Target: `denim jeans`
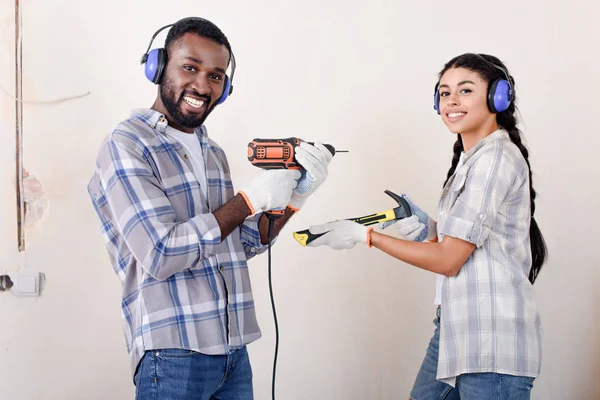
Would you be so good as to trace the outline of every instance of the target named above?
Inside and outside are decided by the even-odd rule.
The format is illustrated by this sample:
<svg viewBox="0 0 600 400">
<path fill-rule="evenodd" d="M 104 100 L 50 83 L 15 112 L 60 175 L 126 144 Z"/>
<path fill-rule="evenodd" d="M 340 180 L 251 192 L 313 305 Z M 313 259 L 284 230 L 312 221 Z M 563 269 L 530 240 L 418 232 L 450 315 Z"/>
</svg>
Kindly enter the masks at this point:
<svg viewBox="0 0 600 400">
<path fill-rule="evenodd" d="M 440 321 L 438 308 L 438 314 L 434 321 L 435 331 L 428 348 L 423 362 L 419 371 L 410 395 L 415 400 L 479 400 L 483 399 L 490 400 L 529 400 L 534 378 L 521 376 L 516 376 L 494 373 L 476 373 L 462 374 L 456 378 L 456 388 L 436 380 L 437 367 L 439 350 L 439 333 Z"/>
<path fill-rule="evenodd" d="M 252 373 L 246 346 L 227 355 L 206 355 L 188 350 L 176 349 L 166 349 L 147 351 L 141 360 L 134 378 L 136 389 L 136 400 L 253 400 Z"/>
</svg>

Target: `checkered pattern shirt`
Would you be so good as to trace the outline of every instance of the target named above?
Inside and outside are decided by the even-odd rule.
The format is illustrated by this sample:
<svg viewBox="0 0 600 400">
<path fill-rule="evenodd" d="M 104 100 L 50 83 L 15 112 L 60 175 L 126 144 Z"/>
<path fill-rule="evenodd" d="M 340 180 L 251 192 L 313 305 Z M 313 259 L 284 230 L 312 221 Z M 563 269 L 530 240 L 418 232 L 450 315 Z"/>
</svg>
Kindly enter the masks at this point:
<svg viewBox="0 0 600 400">
<path fill-rule="evenodd" d="M 206 166 L 207 196 L 203 193 L 193 171 L 191 162 L 182 145 L 165 135 L 167 121 L 163 115 L 151 109 L 136 110 L 105 139 L 98 153 L 95 172 L 88 186 L 88 190 L 101 224 L 101 229 L 114 271 L 122 282 L 122 315 L 126 340 L 133 375 L 144 352 L 151 349 L 178 348 L 193 350 L 206 354 L 224 354 L 259 338 L 261 334 L 256 319 L 247 263 L 247 259 L 267 249 L 260 242 L 258 223 L 261 213 L 250 217 L 237 229 L 223 239 L 213 212 L 235 195 L 224 151 L 207 136 L 204 127 L 196 129 Z"/>
<path fill-rule="evenodd" d="M 476 248 L 456 276 L 443 278 L 440 336 L 437 378 L 454 386 L 457 375 L 468 373 L 492 372 L 519 376 L 538 377 L 541 363 L 541 326 L 533 288 L 528 278 L 532 263 L 529 232 L 531 214 L 529 172 L 526 162 L 517 146 L 512 143 L 506 131 L 500 129 L 479 142 L 474 148 L 463 154 L 455 173 L 444 187 L 438 210 L 438 240 L 442 241 L 445 236 L 452 236 L 475 244 Z"/>
</svg>

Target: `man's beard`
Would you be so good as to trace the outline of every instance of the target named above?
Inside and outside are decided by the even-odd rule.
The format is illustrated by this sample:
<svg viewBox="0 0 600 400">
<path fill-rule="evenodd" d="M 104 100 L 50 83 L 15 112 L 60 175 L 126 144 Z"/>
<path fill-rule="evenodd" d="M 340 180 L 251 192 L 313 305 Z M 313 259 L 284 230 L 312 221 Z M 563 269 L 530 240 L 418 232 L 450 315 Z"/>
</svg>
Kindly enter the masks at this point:
<svg viewBox="0 0 600 400">
<path fill-rule="evenodd" d="M 206 106 L 206 109 L 204 113 L 200 115 L 197 114 L 187 115 L 182 112 L 181 107 L 185 93 L 184 91 L 176 101 L 175 88 L 173 82 L 165 76 L 160 86 L 160 97 L 167 111 L 173 120 L 179 125 L 186 128 L 194 129 L 202 125 L 214 107 L 209 107 L 210 101 L 210 96 L 199 96 L 198 93 L 194 93 L 195 97 L 203 98 Z"/>
</svg>

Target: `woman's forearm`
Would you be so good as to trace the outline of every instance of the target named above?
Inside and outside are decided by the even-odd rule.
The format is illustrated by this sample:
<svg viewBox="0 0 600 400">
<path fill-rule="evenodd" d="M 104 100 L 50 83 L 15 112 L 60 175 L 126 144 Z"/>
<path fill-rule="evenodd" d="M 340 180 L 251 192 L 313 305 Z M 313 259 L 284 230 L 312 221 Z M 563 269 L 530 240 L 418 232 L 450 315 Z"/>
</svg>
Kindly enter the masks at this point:
<svg viewBox="0 0 600 400">
<path fill-rule="evenodd" d="M 400 239 L 373 231 L 371 234 L 371 245 L 400 260 L 422 269 L 448 276 L 453 276 L 457 274 L 475 248 L 475 245 L 462 240 L 450 237 L 445 237 L 443 241 L 439 243 L 421 242 L 413 242 Z"/>
</svg>

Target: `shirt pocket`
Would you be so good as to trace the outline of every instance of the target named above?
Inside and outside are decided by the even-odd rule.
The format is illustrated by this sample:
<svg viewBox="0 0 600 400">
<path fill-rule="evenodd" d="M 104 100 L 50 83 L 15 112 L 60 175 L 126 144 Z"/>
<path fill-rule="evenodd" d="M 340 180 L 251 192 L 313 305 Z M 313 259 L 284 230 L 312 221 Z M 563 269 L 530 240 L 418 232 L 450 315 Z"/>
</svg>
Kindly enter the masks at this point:
<svg viewBox="0 0 600 400">
<path fill-rule="evenodd" d="M 195 216 L 206 212 L 206 203 L 199 183 L 195 180 L 187 179 L 187 177 L 183 175 L 177 177 L 173 177 L 170 181 L 172 185 L 166 192 L 168 199 L 172 206 L 176 216 L 176 222 L 184 222 Z"/>
<path fill-rule="evenodd" d="M 444 226 L 447 219 L 458 198 L 463 191 L 465 186 L 466 178 L 467 177 L 465 173 L 456 173 L 444 188 L 442 192 L 438 206 L 437 220 L 438 226 L 438 240 L 443 240 L 443 235 L 440 235 L 440 227 Z"/>
<path fill-rule="evenodd" d="M 453 177 L 449 183 L 444 189 L 441 199 L 439 207 L 440 213 L 439 219 L 443 219 L 444 215 L 446 215 L 452 208 L 455 204 L 458 198 L 464 190 L 465 185 L 467 177 L 467 173 L 456 173 Z"/>
</svg>

